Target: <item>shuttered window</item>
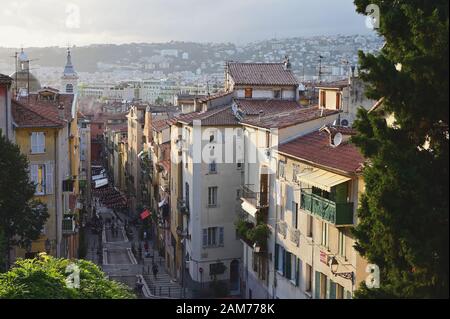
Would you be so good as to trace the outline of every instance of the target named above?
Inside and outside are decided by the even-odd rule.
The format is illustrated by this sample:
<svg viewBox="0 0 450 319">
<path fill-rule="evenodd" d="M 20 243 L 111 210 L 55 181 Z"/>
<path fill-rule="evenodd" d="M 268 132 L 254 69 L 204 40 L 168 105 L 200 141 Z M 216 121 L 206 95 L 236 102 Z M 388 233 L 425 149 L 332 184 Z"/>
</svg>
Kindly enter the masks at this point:
<svg viewBox="0 0 450 319">
<path fill-rule="evenodd" d="M 44 132 L 32 132 L 31 135 L 31 152 L 32 154 L 45 153 L 45 136 Z"/>
<path fill-rule="evenodd" d="M 54 174 L 54 167 L 53 163 L 47 163 L 45 167 L 45 174 L 46 172 L 45 183 L 46 187 L 45 192 L 47 194 L 53 194 L 54 190 L 53 192 L 54 178 L 53 179 Z"/>
</svg>

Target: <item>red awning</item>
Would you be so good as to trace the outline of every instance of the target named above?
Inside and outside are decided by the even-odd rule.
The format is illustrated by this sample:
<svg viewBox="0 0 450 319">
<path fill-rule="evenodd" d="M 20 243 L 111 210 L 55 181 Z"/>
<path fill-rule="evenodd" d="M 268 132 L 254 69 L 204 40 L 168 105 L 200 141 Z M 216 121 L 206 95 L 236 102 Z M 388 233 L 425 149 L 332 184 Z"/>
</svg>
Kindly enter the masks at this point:
<svg viewBox="0 0 450 319">
<path fill-rule="evenodd" d="M 146 210 L 145 210 L 140 214 L 140 218 L 143 220 L 150 216 L 151 215 L 150 211 Z"/>
</svg>

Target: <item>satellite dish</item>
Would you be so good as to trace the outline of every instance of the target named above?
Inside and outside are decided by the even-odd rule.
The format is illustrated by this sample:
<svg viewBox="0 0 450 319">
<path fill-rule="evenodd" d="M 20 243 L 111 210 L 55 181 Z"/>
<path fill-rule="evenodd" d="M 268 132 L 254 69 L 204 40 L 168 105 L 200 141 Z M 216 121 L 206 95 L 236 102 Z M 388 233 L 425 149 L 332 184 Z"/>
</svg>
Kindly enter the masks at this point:
<svg viewBox="0 0 450 319">
<path fill-rule="evenodd" d="M 342 134 L 339 132 L 337 133 L 336 134 L 333 139 L 333 143 L 335 147 L 339 146 L 342 142 L 343 138 Z"/>
</svg>

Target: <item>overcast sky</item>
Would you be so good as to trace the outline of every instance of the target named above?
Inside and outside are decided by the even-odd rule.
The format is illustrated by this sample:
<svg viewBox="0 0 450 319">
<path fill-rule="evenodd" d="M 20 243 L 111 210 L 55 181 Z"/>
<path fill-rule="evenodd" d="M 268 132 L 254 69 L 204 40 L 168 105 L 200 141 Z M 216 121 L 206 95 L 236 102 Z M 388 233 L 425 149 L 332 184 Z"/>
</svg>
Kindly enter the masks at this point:
<svg viewBox="0 0 450 319">
<path fill-rule="evenodd" d="M 277 37 L 278 38 L 301 36 L 340 34 L 367 34 L 372 32 L 365 25 L 364 18 L 356 13 L 352 0 L 74 0 L 70 1 L 52 0 L 19 0 L 3 2 L 0 12 L 0 46 L 14 47 L 84 45 L 96 43 L 163 42 L 174 40 L 201 42 L 230 42 L 241 43 Z"/>
</svg>

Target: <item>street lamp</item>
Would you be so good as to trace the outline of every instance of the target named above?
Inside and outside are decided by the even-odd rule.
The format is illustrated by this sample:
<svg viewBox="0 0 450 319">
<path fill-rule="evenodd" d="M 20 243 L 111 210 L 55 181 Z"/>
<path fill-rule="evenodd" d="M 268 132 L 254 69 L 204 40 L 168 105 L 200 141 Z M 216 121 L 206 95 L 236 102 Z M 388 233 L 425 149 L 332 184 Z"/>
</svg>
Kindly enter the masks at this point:
<svg viewBox="0 0 450 319">
<path fill-rule="evenodd" d="M 333 256 L 330 260 L 329 263 L 330 269 L 332 274 L 343 278 L 348 279 L 352 281 L 352 285 L 354 282 L 354 272 L 343 272 L 339 273 L 337 272 L 339 265 L 339 263 L 337 259 Z"/>
</svg>

